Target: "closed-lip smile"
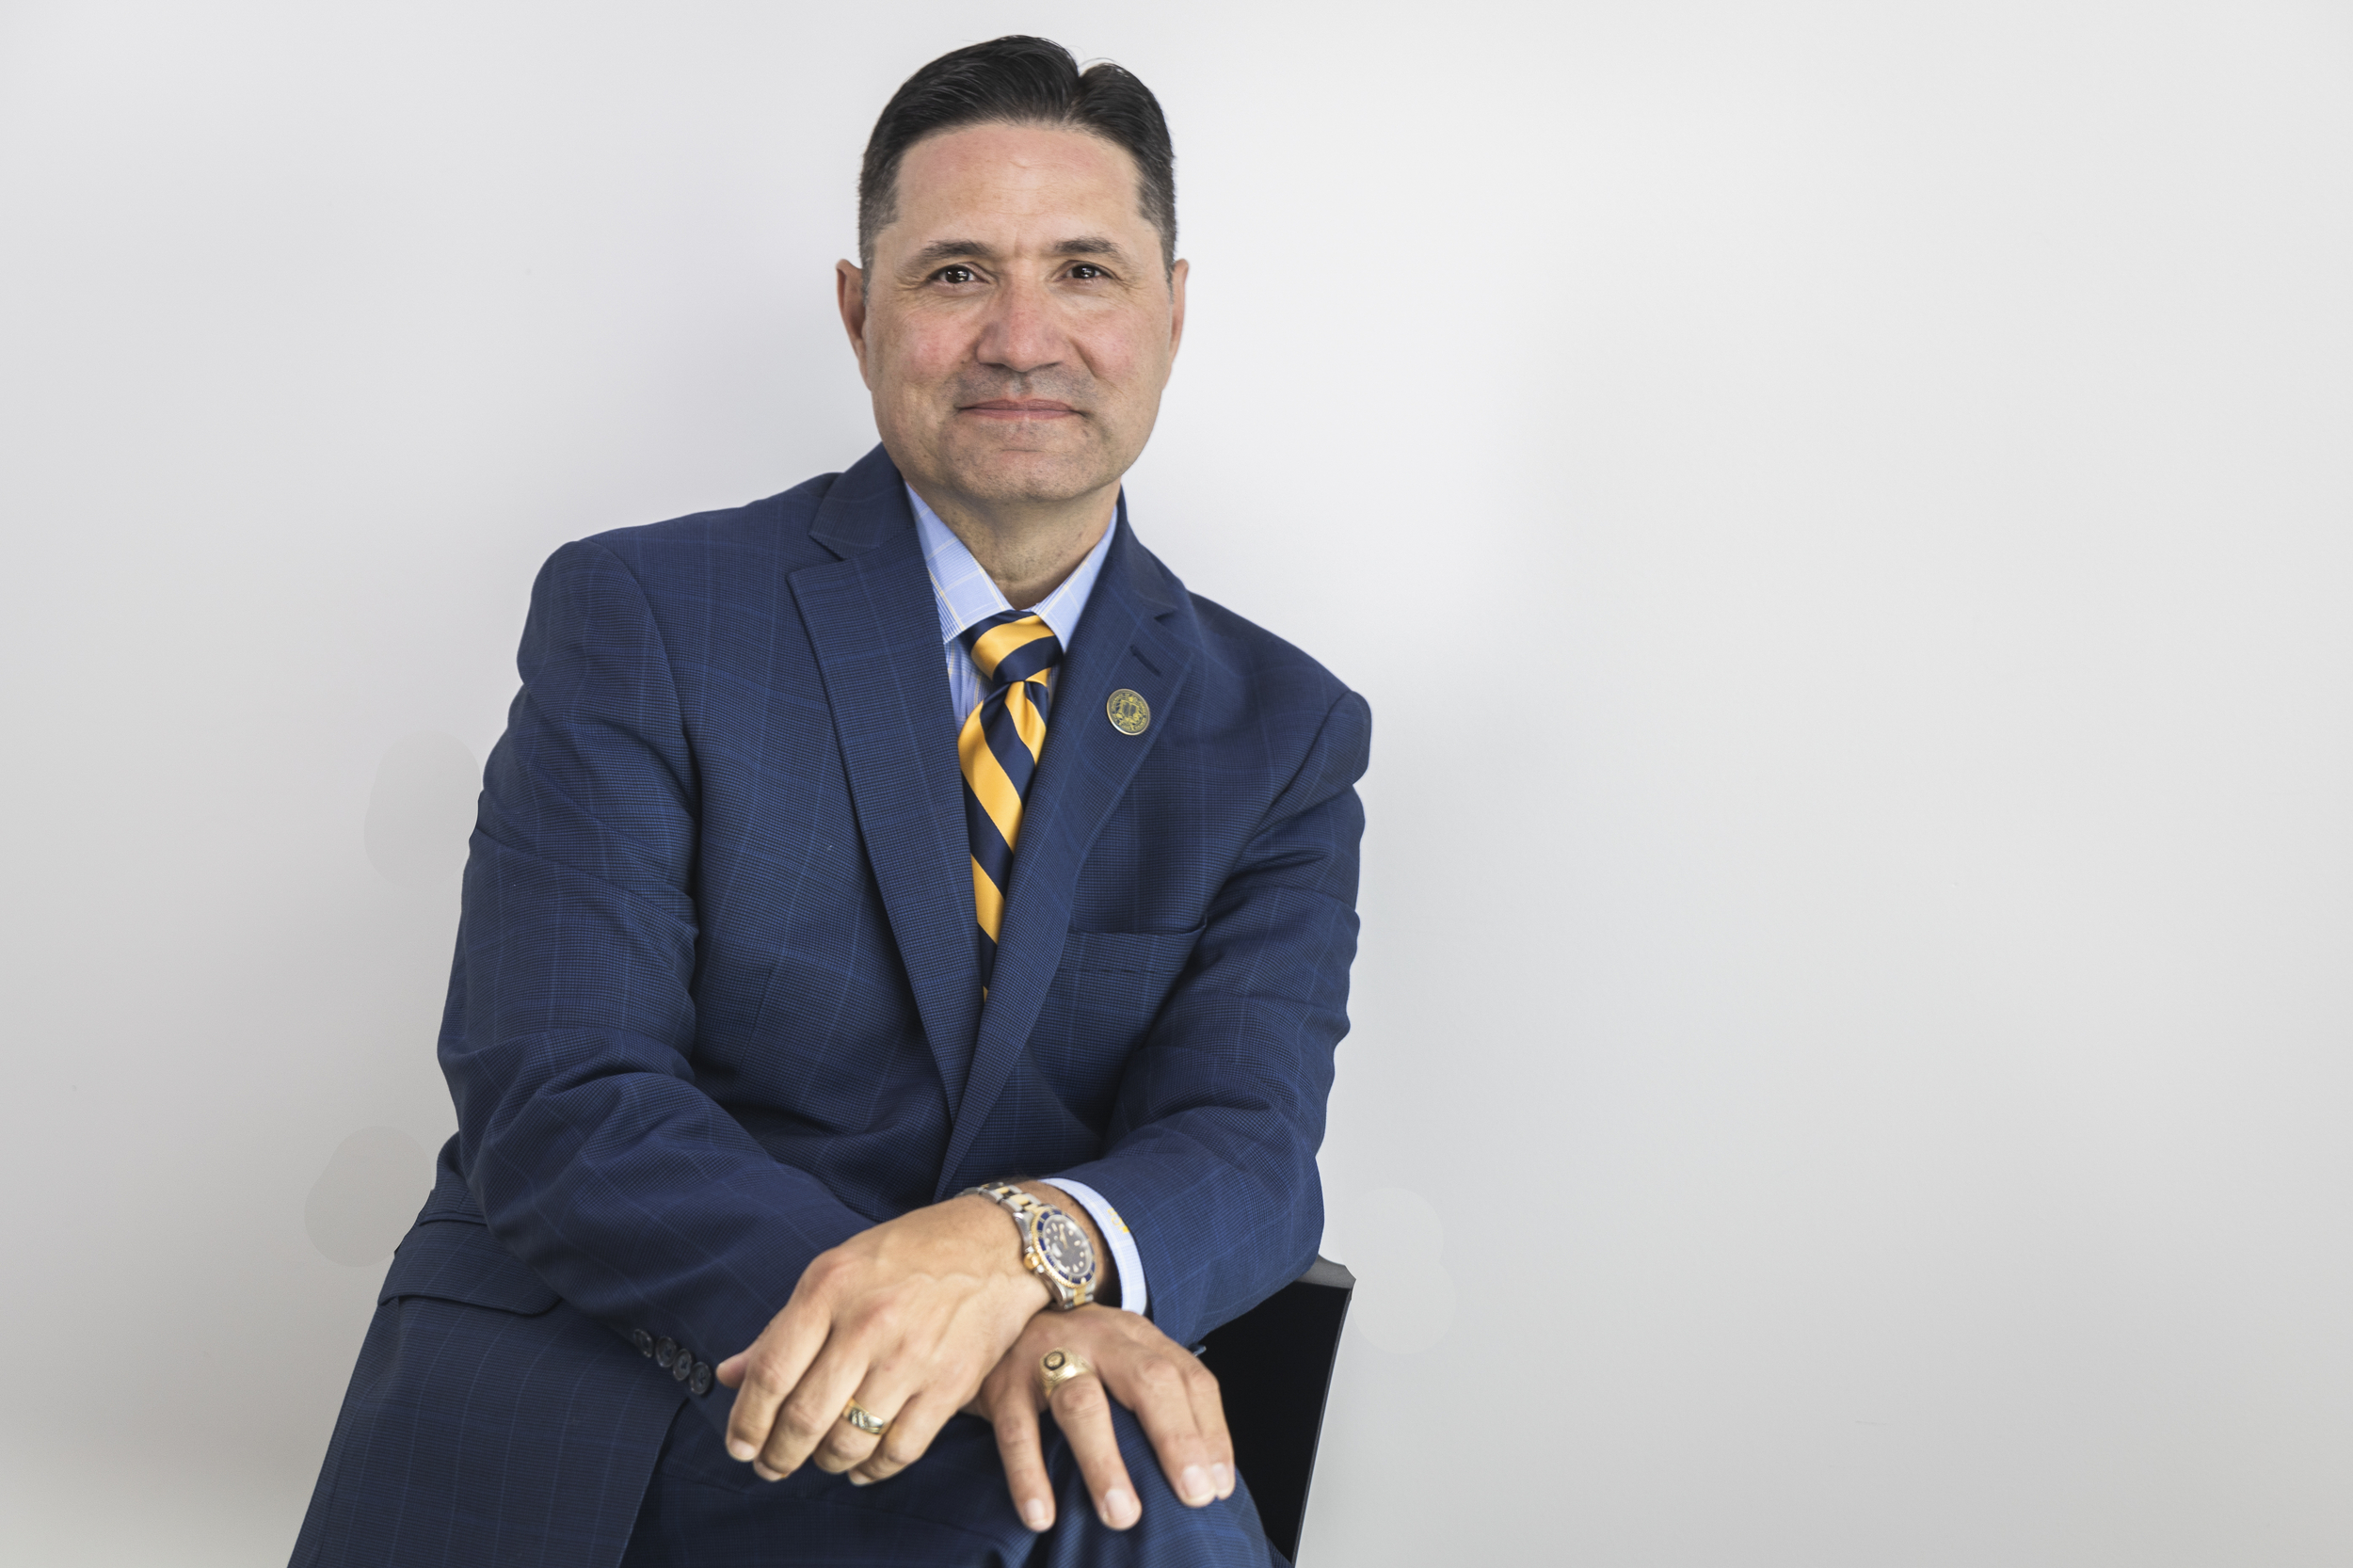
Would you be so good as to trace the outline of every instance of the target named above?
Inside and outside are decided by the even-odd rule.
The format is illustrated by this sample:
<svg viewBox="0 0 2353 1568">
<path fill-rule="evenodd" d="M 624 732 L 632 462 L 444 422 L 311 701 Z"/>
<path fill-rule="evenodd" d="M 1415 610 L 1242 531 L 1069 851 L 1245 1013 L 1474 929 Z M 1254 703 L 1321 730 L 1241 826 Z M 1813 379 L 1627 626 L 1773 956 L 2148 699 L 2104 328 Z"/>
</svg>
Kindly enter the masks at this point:
<svg viewBox="0 0 2353 1568">
<path fill-rule="evenodd" d="M 959 411 L 1001 419 L 1032 419 L 1068 417 L 1076 415 L 1078 411 L 1065 403 L 1048 399 L 992 399 L 962 407 Z"/>
</svg>

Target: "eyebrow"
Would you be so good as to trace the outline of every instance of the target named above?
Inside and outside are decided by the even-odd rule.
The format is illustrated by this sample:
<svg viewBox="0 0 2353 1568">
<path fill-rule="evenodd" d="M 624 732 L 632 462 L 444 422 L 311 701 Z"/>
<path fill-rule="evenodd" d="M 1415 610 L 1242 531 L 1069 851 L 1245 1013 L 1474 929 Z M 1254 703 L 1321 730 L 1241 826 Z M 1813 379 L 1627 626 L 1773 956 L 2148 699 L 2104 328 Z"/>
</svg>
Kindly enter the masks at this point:
<svg viewBox="0 0 2353 1568">
<path fill-rule="evenodd" d="M 927 269 L 939 264 L 962 258 L 991 262 L 1000 259 L 994 248 L 977 240 L 949 239 L 934 242 L 920 248 L 911 260 L 916 268 Z M 1088 235 L 1063 240 L 1049 248 L 1048 255 L 1103 257 L 1125 263 L 1127 259 L 1125 250 L 1112 240 L 1103 236 Z"/>
</svg>

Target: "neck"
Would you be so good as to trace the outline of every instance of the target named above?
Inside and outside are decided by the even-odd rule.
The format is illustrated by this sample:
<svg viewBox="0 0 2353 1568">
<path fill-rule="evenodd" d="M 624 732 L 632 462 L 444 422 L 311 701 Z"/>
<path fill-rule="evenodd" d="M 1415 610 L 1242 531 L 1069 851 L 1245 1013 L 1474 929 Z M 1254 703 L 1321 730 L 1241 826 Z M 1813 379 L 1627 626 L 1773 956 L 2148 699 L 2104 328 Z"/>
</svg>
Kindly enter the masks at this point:
<svg viewBox="0 0 2353 1568">
<path fill-rule="evenodd" d="M 1115 516 L 1118 484 L 1067 503 L 1016 507 L 974 502 L 971 498 L 937 491 L 937 488 L 910 478 L 909 485 L 967 548 L 1012 607 L 1032 608 L 1061 584 L 1100 540 Z"/>
</svg>

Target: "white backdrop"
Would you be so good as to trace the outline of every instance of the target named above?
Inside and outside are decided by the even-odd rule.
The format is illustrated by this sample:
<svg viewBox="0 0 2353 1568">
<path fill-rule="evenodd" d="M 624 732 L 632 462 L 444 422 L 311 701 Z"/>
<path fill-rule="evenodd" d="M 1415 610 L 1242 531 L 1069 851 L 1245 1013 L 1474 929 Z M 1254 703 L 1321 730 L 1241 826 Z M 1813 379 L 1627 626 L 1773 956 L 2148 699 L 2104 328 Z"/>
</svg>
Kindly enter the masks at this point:
<svg viewBox="0 0 2353 1568">
<path fill-rule="evenodd" d="M 453 1117 L 431 1054 L 473 776 L 500 728 L 531 574 L 564 539 L 770 493 L 858 456 L 872 430 L 830 302 L 862 138 L 892 86 L 935 53 L 1006 30 L 1038 31 L 1138 70 L 1173 120 L 1194 313 L 1165 419 L 1129 489 L 1143 536 L 1193 586 L 1299 641 L 1369 696 L 1377 717 L 1357 999 L 1324 1154 L 1332 1253 L 1362 1274 L 1305 1542 L 1311 1564 L 1561 1561 L 1606 1567 L 2337 1564 L 2353 1556 L 2353 14 L 2324 3 L 1157 5 L 0 5 L 0 677 L 6 831 L 0 1560 L 31 1564 L 258 1565 L 287 1551 L 389 1252 Z"/>
</svg>

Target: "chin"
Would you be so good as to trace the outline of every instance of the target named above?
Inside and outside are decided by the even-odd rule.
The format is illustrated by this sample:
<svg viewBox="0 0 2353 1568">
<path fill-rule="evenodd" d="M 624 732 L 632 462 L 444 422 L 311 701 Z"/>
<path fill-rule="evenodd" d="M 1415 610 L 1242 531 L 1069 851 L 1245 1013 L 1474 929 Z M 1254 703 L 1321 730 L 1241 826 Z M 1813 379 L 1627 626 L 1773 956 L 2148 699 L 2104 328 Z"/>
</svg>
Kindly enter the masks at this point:
<svg viewBox="0 0 2353 1568">
<path fill-rule="evenodd" d="M 1096 453 L 1055 453 L 1002 450 L 989 453 L 952 453 L 947 456 L 956 488 L 976 498 L 1000 503 L 1051 504 L 1071 501 L 1115 482 L 1119 473 Z"/>
</svg>

